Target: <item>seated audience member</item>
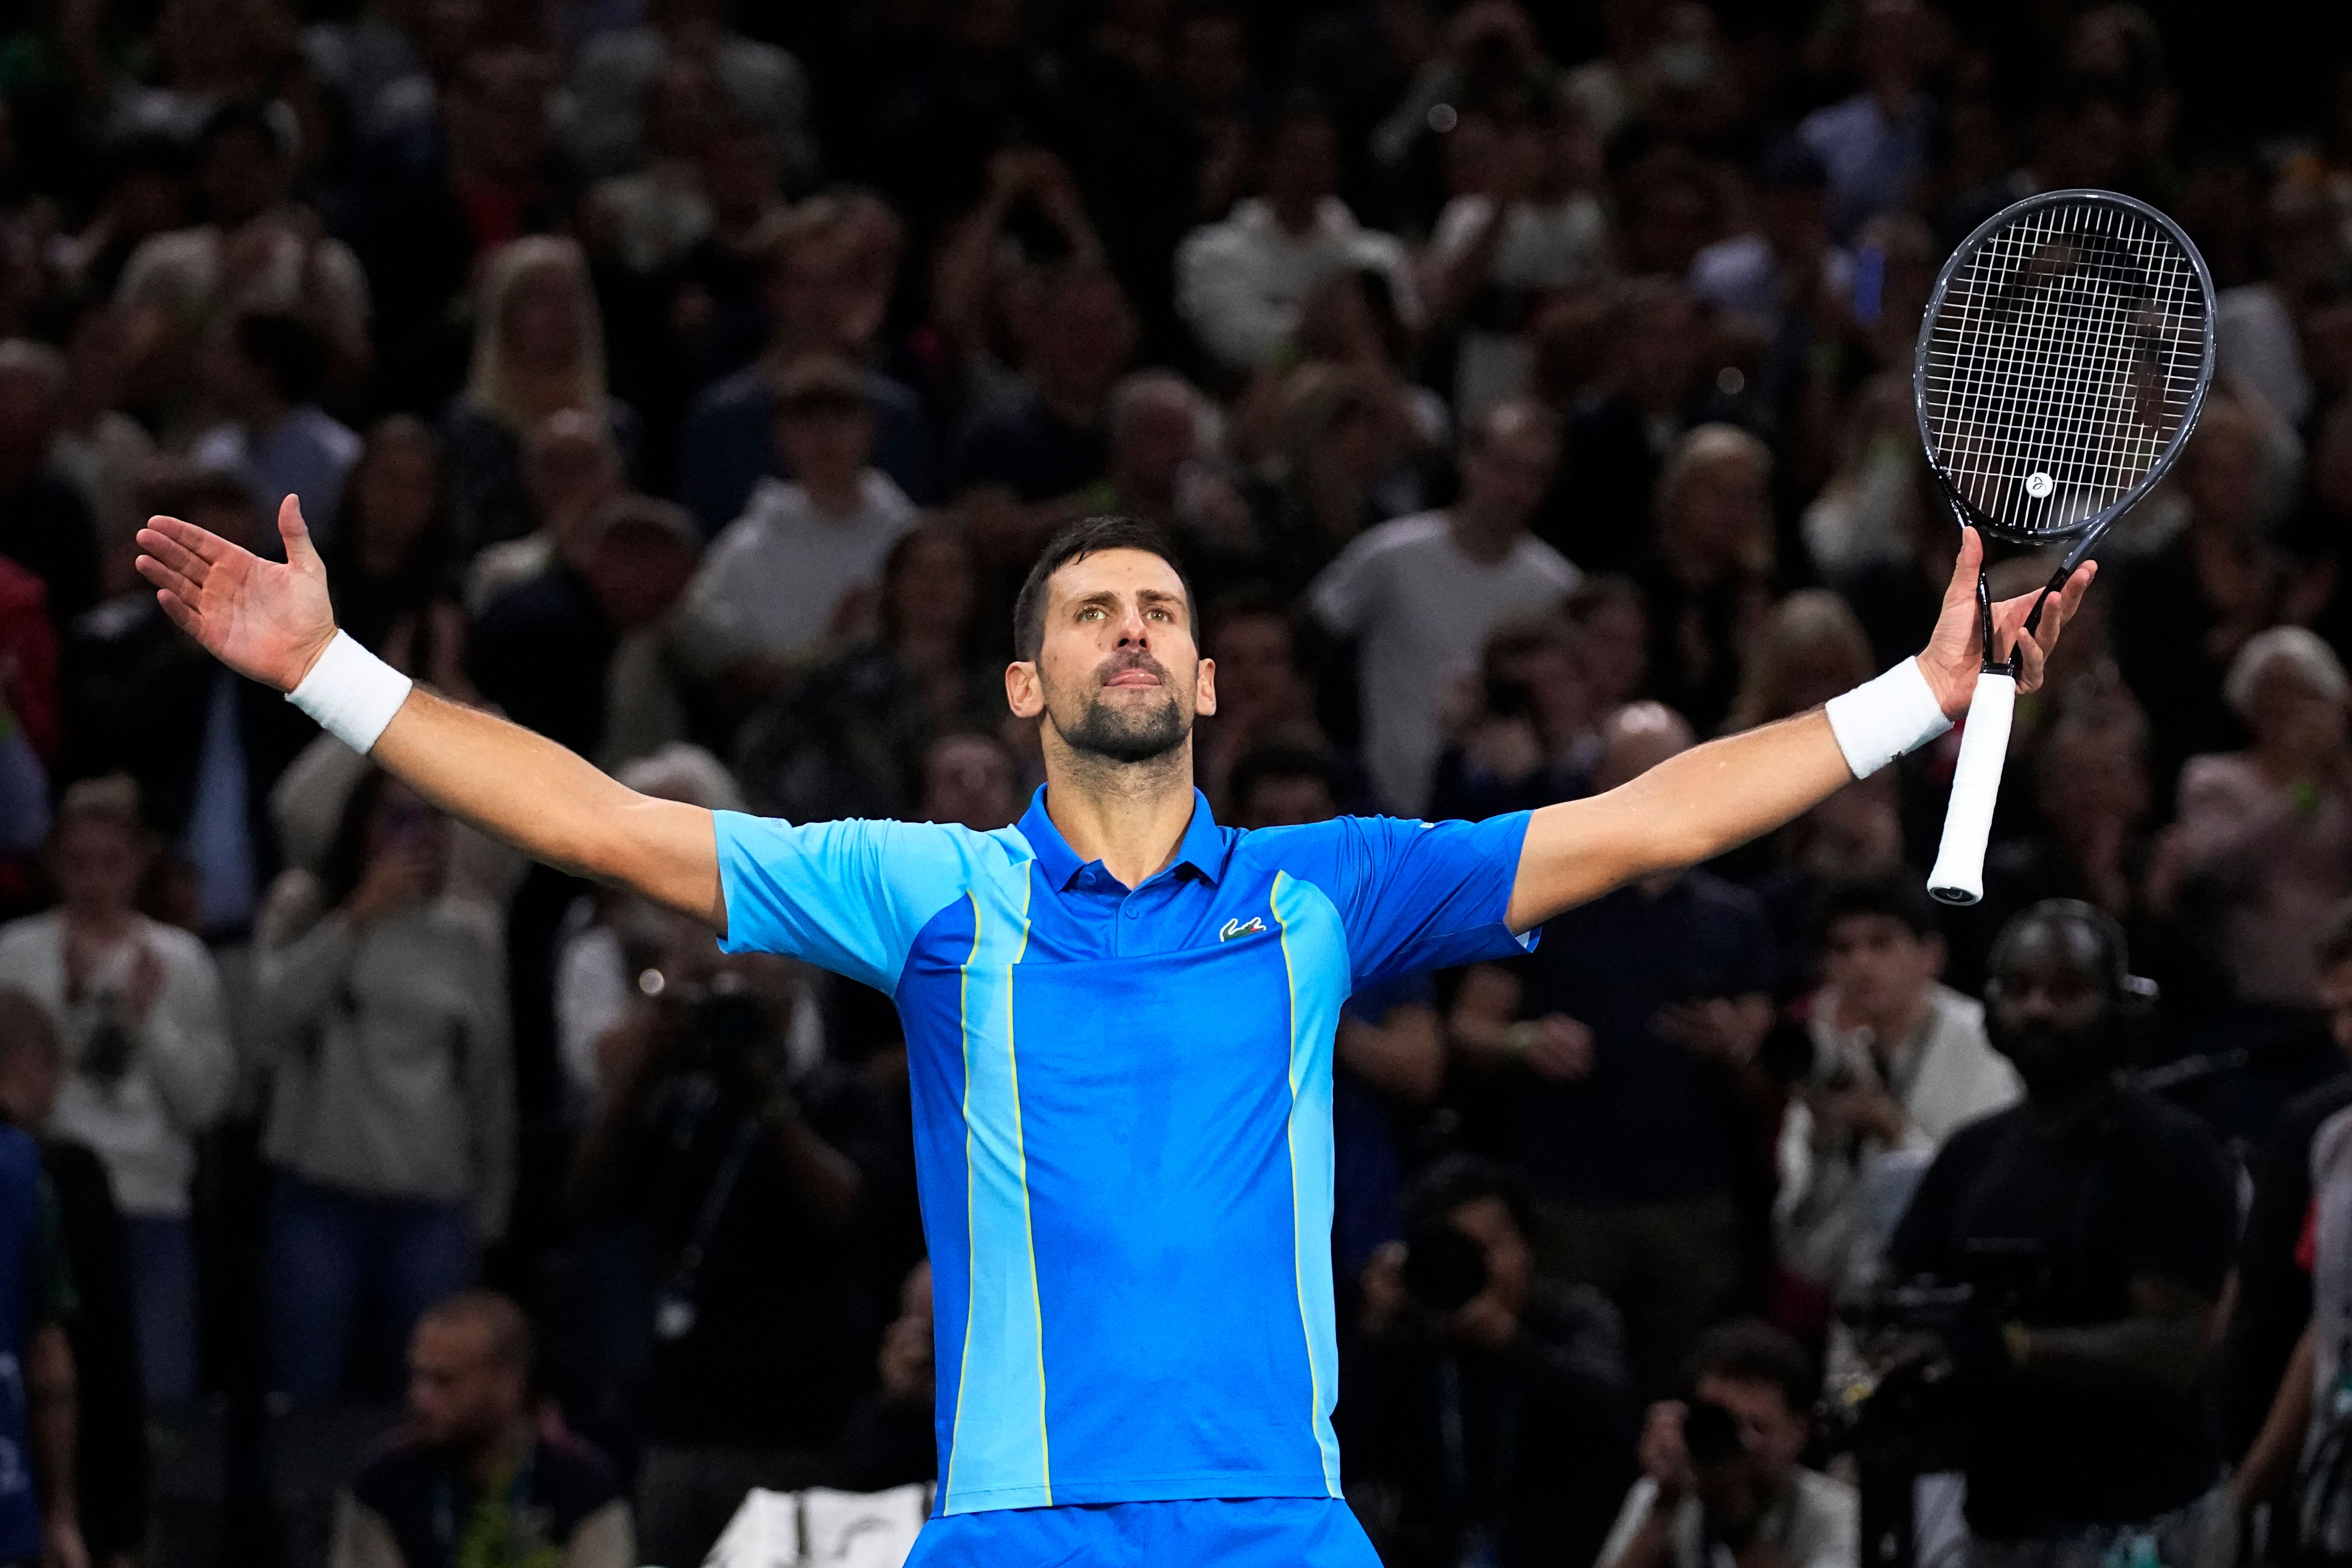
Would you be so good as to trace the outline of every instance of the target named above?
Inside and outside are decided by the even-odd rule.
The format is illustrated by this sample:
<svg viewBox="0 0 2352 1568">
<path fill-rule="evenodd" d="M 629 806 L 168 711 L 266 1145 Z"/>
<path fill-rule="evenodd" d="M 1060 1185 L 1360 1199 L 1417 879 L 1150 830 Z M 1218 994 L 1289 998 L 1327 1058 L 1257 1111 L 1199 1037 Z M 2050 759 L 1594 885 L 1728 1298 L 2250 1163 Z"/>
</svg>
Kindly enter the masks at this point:
<svg viewBox="0 0 2352 1568">
<path fill-rule="evenodd" d="M 532 1397 L 533 1335 L 519 1306 L 494 1291 L 472 1290 L 441 1299 L 417 1320 L 407 1354 L 407 1424 L 337 1496 L 328 1568 L 635 1568 L 638 1562 L 629 1505 L 612 1466 L 594 1449 L 541 1417 Z"/>
<path fill-rule="evenodd" d="M 470 366 L 465 390 L 442 416 L 441 433 L 447 465 L 453 539 L 460 557 L 468 559 L 488 545 L 530 533 L 532 520 L 523 466 L 524 439 L 551 413 L 572 408 L 606 420 L 625 462 L 639 446 L 641 428 L 634 410 L 609 395 L 603 331 L 585 259 L 576 241 L 551 235 L 518 238 L 488 258 L 482 275 Z"/>
<path fill-rule="evenodd" d="M 1773 1019 L 1769 991 L 1779 971 L 1762 904 L 1753 895 L 1699 868 L 1668 873 L 1616 890 L 1550 921 L 1529 959 L 1470 970 L 1455 996 L 1449 1025 L 1466 1059 L 1505 1083 L 1506 1144 L 1531 1184 L 1537 1253 L 1545 1277 L 1601 1288 L 1623 1313 L 1639 1393 L 1664 1394 L 1699 1331 L 1729 1307 L 1751 1265 L 1741 1223 L 1741 1197 L 1766 1179 L 1752 1106 L 1761 1075 L 1752 1060 Z M 1604 724 L 1595 792 L 1627 782 L 1694 743 L 1687 726 L 1665 709 L 1645 702 L 1617 710 Z"/>
<path fill-rule="evenodd" d="M 963 731 L 945 734 L 932 743 L 924 759 L 920 818 L 931 822 L 954 822 L 978 832 L 992 832 L 1014 823 L 1025 807 L 1013 752 L 998 735 L 986 731 Z"/>
<path fill-rule="evenodd" d="M 1370 378 L 1353 366 L 1310 362 L 1289 372 L 1270 393 L 1264 472 L 1245 480 L 1242 490 L 1252 511 L 1247 533 L 1238 538 L 1201 539 L 1193 549 L 1207 579 L 1214 584 L 1262 580 L 1286 598 L 1295 596 L 1363 532 L 1398 514 L 1383 507 L 1375 489 L 1394 454 Z"/>
<path fill-rule="evenodd" d="M 1488 629 L 1509 615 L 1553 606 L 1578 585 L 1579 569 L 1528 532 L 1528 522 L 1549 481 L 1557 440 L 1557 423 L 1539 405 L 1509 401 L 1491 410 L 1465 445 L 1463 496 L 1449 509 L 1387 522 L 1355 540 L 1310 586 L 1307 599 L 1322 626 L 1335 637 L 1358 639 L 1367 766 L 1385 808 L 1409 816 L 1422 813 L 1442 744 L 1439 700 L 1452 679 L 1474 665 Z"/>
<path fill-rule="evenodd" d="M 1401 1568 L 1449 1568 L 1466 1561 L 1588 1563 L 1602 1539 L 1622 1477 L 1633 1409 L 1618 1313 L 1598 1291 L 1537 1278 L 1523 1186 L 1507 1170 L 1471 1155 L 1442 1159 L 1416 1180 L 1405 1205 L 1407 1240 L 1385 1242 L 1362 1270 L 1361 1344 L 1348 1379 L 1349 1459 L 1376 1499 L 1373 1522 L 1384 1562 Z"/>
<path fill-rule="evenodd" d="M 1106 473 L 1086 496 L 1088 510 L 1129 516 L 1160 528 L 1195 552 L 1235 549 L 1250 525 L 1246 506 L 1234 485 L 1218 470 L 1213 446 L 1220 420 L 1217 406 L 1184 378 L 1165 371 L 1146 371 L 1125 376 L 1112 391 L 1108 414 L 1109 445 Z"/>
<path fill-rule="evenodd" d="M 781 214 L 757 245 L 770 336 L 758 362 L 706 386 L 688 406 L 679 428 L 676 458 L 677 495 L 709 537 L 742 515 L 760 478 L 781 475 L 772 433 L 783 371 L 811 354 L 838 354 L 856 364 L 873 423 L 874 464 L 919 503 L 932 501 L 930 437 L 920 400 L 910 387 L 866 364 L 887 307 L 896 261 L 876 271 L 866 234 L 876 227 L 873 197 L 829 194 L 811 198 Z"/>
<path fill-rule="evenodd" d="M 1831 1299 L 1856 1268 L 1874 1263 L 1885 1235 L 1870 1236 L 1864 1196 L 1877 1165 L 1897 1152 L 1924 1166 L 1926 1157 L 1960 1125 L 2013 1103 L 2022 1092 L 2013 1068 L 1990 1048 L 1979 1004 L 1938 983 L 1946 954 L 1936 910 L 1916 873 L 1908 869 L 1832 888 L 1821 901 L 1817 917 L 1823 983 L 1811 1001 L 1811 1068 L 1799 1082 L 1782 1130 L 1775 1218 L 1776 1255 L 1786 1283 L 1801 1292 L 1801 1319 L 1787 1325 L 1814 1331 L 1825 1325 Z"/>
<path fill-rule="evenodd" d="M 1418 325 L 1420 311 L 1406 249 L 1395 237 L 1361 227 L 1337 193 L 1340 171 L 1337 132 L 1328 117 L 1312 106 L 1297 105 L 1280 114 L 1265 134 L 1260 194 L 1239 203 L 1224 219 L 1192 231 L 1179 247 L 1175 260 L 1177 310 L 1215 363 L 1231 373 L 1252 370 L 1272 360 L 1296 328 L 1299 305 L 1310 287 L 1328 273 L 1350 268 L 1370 268 L 1384 274 L 1406 323 Z"/>
<path fill-rule="evenodd" d="M 351 475 L 344 509 L 333 538 L 322 545 L 338 626 L 368 648 L 447 694 L 471 690 L 464 674 L 464 619 L 455 589 L 443 469 L 437 443 L 427 426 L 410 416 L 394 414 L 372 426 Z"/>
<path fill-rule="evenodd" d="M 902 1283 L 898 1317 L 885 1329 L 877 1360 L 878 1386 L 863 1396 L 850 1413 L 838 1452 L 839 1484 L 852 1490 L 877 1491 L 901 1485 L 936 1480 L 934 1319 L 930 1265 L 928 1259 L 917 1263 Z"/>
<path fill-rule="evenodd" d="M 1678 282 L 1655 276 L 1632 278 L 1609 289 L 1601 323 L 1601 364 L 1591 393 L 1564 410 L 1560 483 L 1554 487 L 1536 527 L 1539 536 L 1591 572 L 1633 572 L 1643 567 L 1654 533 L 1661 465 L 1691 426 L 1700 405 L 1706 341 L 1696 303 Z"/>
<path fill-rule="evenodd" d="M 1264 747 L 1275 744 L 1319 752 L 1326 742 L 1314 716 L 1314 691 L 1299 665 L 1296 626 L 1285 604 L 1268 594 L 1244 589 L 1212 605 L 1206 612 L 1203 651 L 1215 663 L 1219 710 L 1197 722 L 1193 742 L 1195 775 L 1213 806 L 1230 812 L 1236 804 L 1229 784 L 1239 761 Z"/>
<path fill-rule="evenodd" d="M 553 561 L 571 557 L 590 519 L 606 503 L 627 492 L 622 456 L 607 419 L 578 409 L 558 409 L 536 425 L 523 442 L 523 478 L 535 525 L 528 535 L 487 545 L 466 566 L 466 605 L 477 614 L 508 587 L 544 571 Z"/>
<path fill-rule="evenodd" d="M 2307 1009 L 2317 1000 L 2308 935 L 2352 890 L 2352 746 L 2347 746 L 2347 703 L 2352 685 L 2336 654 L 2316 635 L 2299 627 L 2277 626 L 2250 637 L 2231 665 L 2225 695 L 2253 735 L 2244 751 L 2194 757 L 2182 768 L 2170 873 L 2179 882 L 2185 918 L 2205 917 L 2209 940 L 2239 1002 Z"/>
<path fill-rule="evenodd" d="M 1769 489 L 1772 462 L 1769 449 L 1755 437 L 1731 425 L 1709 424 L 1693 430 L 1670 449 L 1656 486 L 1655 555 L 1636 576 L 1647 601 L 1651 623 L 1650 693 L 1685 715 L 1699 732 L 1711 732 L 1724 722 L 1743 685 L 1744 663 L 1770 616 L 1774 545 Z"/>
<path fill-rule="evenodd" d="M 1973 1383 L 1975 1419 L 1965 1459 L 1968 1522 L 1979 1552 L 2002 1563 L 2093 1559 L 2151 1537 L 2158 1562 L 2193 1562 L 2212 1531 L 2217 1468 L 2200 1400 L 2205 1350 L 2230 1258 L 2236 1196 L 2218 1145 L 2202 1123 L 2120 1078 L 2126 1015 L 2139 1005 L 2120 931 L 2096 910 L 2055 900 L 2021 914 L 1995 940 L 1986 988 L 1987 1031 L 2025 1085 L 2023 1102 L 1965 1126 L 1949 1138 L 1921 1181 L 1886 1252 L 1893 1277 L 1972 1286 L 1977 1304 L 1968 1326 L 1948 1336 L 1958 1375 Z"/>
<path fill-rule="evenodd" d="M 682 603 L 677 637 L 682 654 L 696 673 L 724 685 L 738 702 L 772 693 L 793 670 L 821 657 L 837 628 L 845 597 L 874 584 L 892 546 L 915 522 L 915 506 L 888 477 L 871 466 L 874 428 L 856 370 L 839 360 L 811 358 L 785 370 L 779 385 L 775 440 L 793 479 L 761 479 L 745 512 L 714 539 Z"/>
<path fill-rule="evenodd" d="M 772 954 L 718 955 L 698 936 L 653 966 L 662 984 L 641 986 L 624 1033 L 611 1037 L 604 1114 L 581 1142 L 572 1180 L 575 1213 L 589 1223 L 629 1221 L 649 1231 L 655 1250 L 654 1363 L 647 1435 L 636 1488 L 645 1558 L 660 1563 L 699 1563 L 751 1486 L 787 1491 L 824 1482 L 849 1409 L 873 1378 L 869 1310 L 857 1261 L 868 1205 L 889 1173 L 874 1158 L 880 1111 L 864 1078 L 825 1058 L 822 1030 L 804 1026 L 812 1004 L 799 965 Z"/>
<path fill-rule="evenodd" d="M 288 493 L 297 496 L 315 542 L 323 549 L 335 540 L 347 480 L 362 445 L 358 435 L 318 405 L 328 370 L 326 349 L 308 322 L 293 315 L 250 313 L 238 318 L 209 361 L 208 391 L 228 417 L 196 438 L 187 455 L 195 467 L 234 474 L 251 488 L 257 510 L 271 514 Z"/>
<path fill-rule="evenodd" d="M 769 142 L 784 175 L 794 189 L 805 189 L 817 174 L 820 154 L 810 122 L 812 107 L 808 74 L 788 51 L 727 27 L 724 8 L 703 0 L 662 0 L 630 15 L 643 16 L 642 23 L 605 26 L 586 36 L 577 49 L 571 86 L 580 106 L 570 132 L 576 159 L 591 174 L 601 175 L 639 168 L 654 138 L 654 122 L 662 82 L 683 62 L 710 72 L 730 111 L 751 124 Z"/>
<path fill-rule="evenodd" d="M 956 443 L 950 480 L 950 493 L 961 496 L 979 487 L 999 489 L 1032 509 L 1054 502 L 1065 503 L 1032 516 L 1031 530 L 1038 538 L 1076 513 L 1081 493 L 1105 477 L 1110 462 L 1112 396 L 1133 350 L 1137 330 L 1133 314 L 1115 276 L 1097 263 L 1078 260 L 1062 263 L 1045 277 L 1021 388 L 979 409 Z"/>
<path fill-rule="evenodd" d="M 1804 1350 L 1786 1334 L 1758 1321 L 1734 1321 L 1707 1331 L 1693 1349 L 1685 1376 L 1686 1397 L 1652 1405 L 1637 1449 L 1643 1475 L 1632 1487 L 1598 1559 L 1600 1568 L 1708 1568 L 1723 1563 L 1786 1564 L 1788 1568 L 1855 1568 L 1860 1561 L 1860 1507 L 1851 1486 L 1802 1465 L 1819 1381 Z"/>
<path fill-rule="evenodd" d="M 2315 1300 L 2322 1277 L 2314 1250 L 2321 1225 L 2332 1222 L 2317 1209 L 2324 1184 L 2336 1231 L 2342 1233 L 2347 1194 L 2344 1110 L 2352 1104 L 2352 1075 L 2340 1074 L 2283 1106 L 2250 1162 L 2251 1192 L 2237 1250 L 2230 1311 L 2217 1356 L 2216 1414 L 2224 1460 L 2233 1463 L 2232 1490 L 2242 1510 L 2279 1500 L 2279 1492 L 2318 1433 L 2310 1426 L 2335 1380 L 2320 1381 L 2315 1325 L 2345 1322 L 2347 1273 L 2332 1248 L 2326 1281 L 2333 1297 L 2323 1310 Z M 2352 1057 L 2352 902 L 2337 909 L 2315 945 L 2320 991 L 2332 1043 L 2340 1056 Z"/>
<path fill-rule="evenodd" d="M 82 1535 L 92 1563 L 122 1568 L 138 1558 L 148 1534 L 149 1463 L 146 1401 L 141 1376 L 130 1242 L 103 1164 L 89 1146 L 57 1133 L 51 1119 L 68 1072 L 60 1038 L 48 1011 L 27 993 L 0 986 L 0 1118 L 38 1142 L 43 1172 L 55 1195 L 63 1253 L 76 1305 L 65 1326 L 76 1373 L 76 1489 Z"/>
<path fill-rule="evenodd" d="M 943 732 L 990 728 L 1005 718 L 1002 666 L 977 658 L 978 585 L 971 546 L 960 530 L 931 522 L 904 533 L 879 563 L 878 632 L 804 677 L 745 721 L 738 741 L 738 768 L 752 809 L 795 822 L 905 816 L 918 803 L 926 749 Z"/>
<path fill-rule="evenodd" d="M 1548 610 L 1506 621 L 1488 637 L 1480 662 L 1480 679 L 1472 712 L 1459 739 L 1440 756 L 1429 814 L 1434 819 L 1480 819 L 1514 810 L 1530 809 L 1586 795 L 1601 742 L 1582 658 L 1585 641 L 1562 614 Z"/>
<path fill-rule="evenodd" d="M 624 494 L 591 514 L 574 543 L 540 573 L 506 589 L 481 610 L 468 642 L 468 671 L 480 693 L 512 719 L 593 759 L 620 761 L 654 749 L 682 729 L 667 666 L 666 647 L 672 616 L 695 571 L 701 537 L 681 508 L 646 497 Z"/>
<path fill-rule="evenodd" d="M 120 775 L 72 784 L 60 802 L 47 862 L 62 900 L 57 909 L 0 928 L 0 984 L 19 988 L 47 1008 L 63 1042 L 68 1072 L 47 1130 L 87 1145 L 105 1163 L 116 1203 L 126 1216 L 142 1366 L 149 1398 L 159 1402 L 185 1400 L 198 1392 L 197 1257 L 190 1218 L 197 1140 L 226 1110 L 236 1067 L 219 974 L 206 947 L 189 932 L 139 913 L 133 901 L 154 858 L 153 838 L 141 819 L 136 786 Z"/>
<path fill-rule="evenodd" d="M 384 1378 L 421 1312 L 473 1279 L 476 1250 L 503 1234 L 515 1179 L 515 1112 L 504 961 L 490 911 L 444 895 L 447 820 L 403 785 L 372 770 L 352 790 L 320 871 L 289 870 L 273 886 L 257 936 L 254 1035 L 272 1074 L 263 1151 L 271 1169 L 266 1278 L 271 1388 L 299 1400 L 324 1401 L 346 1391 L 345 1369 L 362 1351 L 362 1389 Z"/>
<path fill-rule="evenodd" d="M 77 623 L 67 653 L 68 749 L 61 774 L 69 777 L 126 773 L 137 782 L 143 816 L 193 875 L 194 907 L 184 921 L 209 936 L 237 940 L 248 932 L 278 856 L 266 816 L 270 791 L 285 768 L 320 732 L 278 693 L 236 675 L 208 658 L 168 619 L 152 593 L 142 590 L 112 601 Z M 262 521 L 245 486 L 230 476 L 196 472 L 175 461 L 160 458 L 143 479 L 146 510 L 184 519 L 241 545 L 260 546 Z"/>
</svg>

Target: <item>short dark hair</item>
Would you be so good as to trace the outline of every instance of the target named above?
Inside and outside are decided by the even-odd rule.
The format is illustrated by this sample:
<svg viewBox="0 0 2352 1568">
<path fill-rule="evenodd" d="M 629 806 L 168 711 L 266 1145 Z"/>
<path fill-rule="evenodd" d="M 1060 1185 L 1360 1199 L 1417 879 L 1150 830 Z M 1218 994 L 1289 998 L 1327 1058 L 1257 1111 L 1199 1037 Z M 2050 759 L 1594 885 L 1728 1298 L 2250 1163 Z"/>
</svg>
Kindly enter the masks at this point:
<svg viewBox="0 0 2352 1568">
<path fill-rule="evenodd" d="M 494 1364 L 529 1375 L 536 1357 L 535 1340 L 528 1317 L 509 1296 L 487 1289 L 469 1289 L 445 1298 L 429 1307 L 422 1315 L 422 1321 L 435 1323 L 473 1322 L 486 1330 L 489 1357 Z"/>
<path fill-rule="evenodd" d="M 1852 879 L 1832 884 L 1820 895 L 1815 909 L 1814 927 L 1817 936 L 1825 939 L 1835 921 L 1855 916 L 1881 916 L 1895 921 L 1920 941 L 1942 935 L 1938 908 L 1925 891 L 1924 879 L 1906 868 L 1889 873 Z"/>
<path fill-rule="evenodd" d="M 232 331 L 238 354 L 267 375 L 278 397 L 298 406 L 314 400 L 326 382 L 329 366 L 327 349 L 319 332 L 301 317 L 284 311 L 254 311 L 238 316 Z"/>
<path fill-rule="evenodd" d="M 1489 1198 L 1501 1199 L 1524 1237 L 1533 1237 L 1532 1218 L 1526 1184 L 1516 1172 L 1495 1161 L 1475 1154 L 1454 1153 L 1441 1157 L 1415 1178 L 1406 1192 L 1403 1205 L 1405 1227 L 1409 1233 L 1443 1222 L 1464 1205 Z"/>
<path fill-rule="evenodd" d="M 1040 652 L 1044 637 L 1047 581 L 1060 567 L 1095 553 L 1117 550 L 1134 550 L 1160 556 L 1176 573 L 1183 590 L 1188 615 L 1197 638 L 1196 596 L 1174 545 L 1165 533 L 1150 523 L 1121 515 L 1088 517 L 1067 526 L 1046 543 L 1022 585 L 1013 611 L 1015 658 L 1033 661 Z"/>
<path fill-rule="evenodd" d="M 1819 1375 L 1804 1348 L 1788 1333 L 1759 1319 L 1744 1319 L 1719 1324 L 1700 1336 L 1685 1364 L 1685 1388 L 1693 1390 L 1702 1378 L 1771 1384 L 1779 1389 L 1791 1412 L 1809 1415 L 1819 1394 Z"/>
</svg>

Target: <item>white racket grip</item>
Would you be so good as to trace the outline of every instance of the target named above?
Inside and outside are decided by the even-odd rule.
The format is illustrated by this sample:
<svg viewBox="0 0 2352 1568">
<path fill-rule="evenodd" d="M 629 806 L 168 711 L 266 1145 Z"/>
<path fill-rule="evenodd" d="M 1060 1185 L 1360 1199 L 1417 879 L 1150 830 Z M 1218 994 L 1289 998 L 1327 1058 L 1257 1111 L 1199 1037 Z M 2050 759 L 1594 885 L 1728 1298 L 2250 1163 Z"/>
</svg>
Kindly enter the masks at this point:
<svg viewBox="0 0 2352 1568">
<path fill-rule="evenodd" d="M 1956 905 L 1974 904 L 1982 898 L 1982 878 L 1990 832 L 2012 724 L 2016 690 L 2014 679 L 2003 672 L 1980 673 L 1968 711 L 1938 858 L 1928 879 L 1928 892 L 1939 901 Z"/>
</svg>

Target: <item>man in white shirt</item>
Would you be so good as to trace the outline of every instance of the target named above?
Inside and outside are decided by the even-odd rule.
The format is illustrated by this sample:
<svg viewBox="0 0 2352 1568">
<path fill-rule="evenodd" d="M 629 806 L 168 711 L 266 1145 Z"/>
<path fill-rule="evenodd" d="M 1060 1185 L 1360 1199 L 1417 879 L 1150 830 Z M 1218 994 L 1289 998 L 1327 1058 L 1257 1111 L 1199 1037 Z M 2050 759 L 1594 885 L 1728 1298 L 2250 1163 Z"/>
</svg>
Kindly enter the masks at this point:
<svg viewBox="0 0 2352 1568">
<path fill-rule="evenodd" d="M 1582 579 L 1579 568 L 1528 531 L 1528 522 L 1548 490 L 1559 442 L 1557 418 L 1539 405 L 1515 399 L 1496 405 L 1468 433 L 1463 455 L 1463 495 L 1451 509 L 1397 519 L 1360 535 L 1308 587 L 1313 615 L 1336 637 L 1358 639 L 1365 761 L 1385 809 L 1418 816 L 1425 805 L 1441 745 L 1440 699 L 1449 684 L 1475 664 L 1489 630 L 1500 620 L 1559 603 Z"/>
<path fill-rule="evenodd" d="M 787 369 L 782 379 L 774 437 L 794 480 L 761 479 L 743 515 L 718 535 L 687 593 L 678 636 L 679 649 L 696 674 L 770 689 L 817 652 L 845 595 L 876 582 L 887 552 L 914 524 L 917 509 L 897 484 L 870 465 L 875 426 L 857 372 L 843 361 L 814 356 Z"/>
<path fill-rule="evenodd" d="M 1393 236 L 1363 228 L 1336 195 L 1339 165 L 1338 134 L 1328 116 L 1308 108 L 1281 115 L 1265 136 L 1263 195 L 1238 203 L 1223 221 L 1197 228 L 1181 242 L 1175 258 L 1177 310 L 1213 359 L 1231 370 L 1251 370 L 1267 363 L 1295 327 L 1301 300 L 1318 279 L 1346 268 L 1369 268 L 1385 277 L 1402 319 L 1410 326 L 1419 325 L 1420 310 L 1407 250 Z"/>
<path fill-rule="evenodd" d="M 1811 1026 L 1815 1063 L 1789 1109 L 1780 1152 L 1780 1187 L 1775 1213 L 1776 1246 L 1783 1268 L 1829 1295 L 1852 1269 L 1874 1259 L 1930 1155 L 1957 1127 L 2016 1102 L 2023 1090 L 2015 1070 L 1989 1043 L 1981 1004 L 1939 984 L 1946 955 L 1936 911 L 1915 874 L 1906 870 L 1833 887 L 1824 898 L 1818 921 L 1824 983 L 1813 998 Z"/>
</svg>

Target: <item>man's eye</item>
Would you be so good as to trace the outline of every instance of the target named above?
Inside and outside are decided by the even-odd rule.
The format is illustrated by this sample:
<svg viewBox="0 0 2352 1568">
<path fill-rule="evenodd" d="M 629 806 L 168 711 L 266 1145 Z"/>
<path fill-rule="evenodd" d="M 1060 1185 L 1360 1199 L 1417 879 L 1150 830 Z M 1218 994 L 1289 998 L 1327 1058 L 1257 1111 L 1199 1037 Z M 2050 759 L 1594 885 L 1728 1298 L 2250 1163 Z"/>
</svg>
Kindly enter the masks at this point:
<svg viewBox="0 0 2352 1568">
<path fill-rule="evenodd" d="M 1148 612 L 1150 617 L 1162 621 L 1168 621 L 1172 618 L 1165 609 L 1155 609 Z"/>
<path fill-rule="evenodd" d="M 1079 611 L 1079 616 L 1080 620 L 1100 619 L 1104 612 L 1098 607 L 1091 606 Z"/>
</svg>

